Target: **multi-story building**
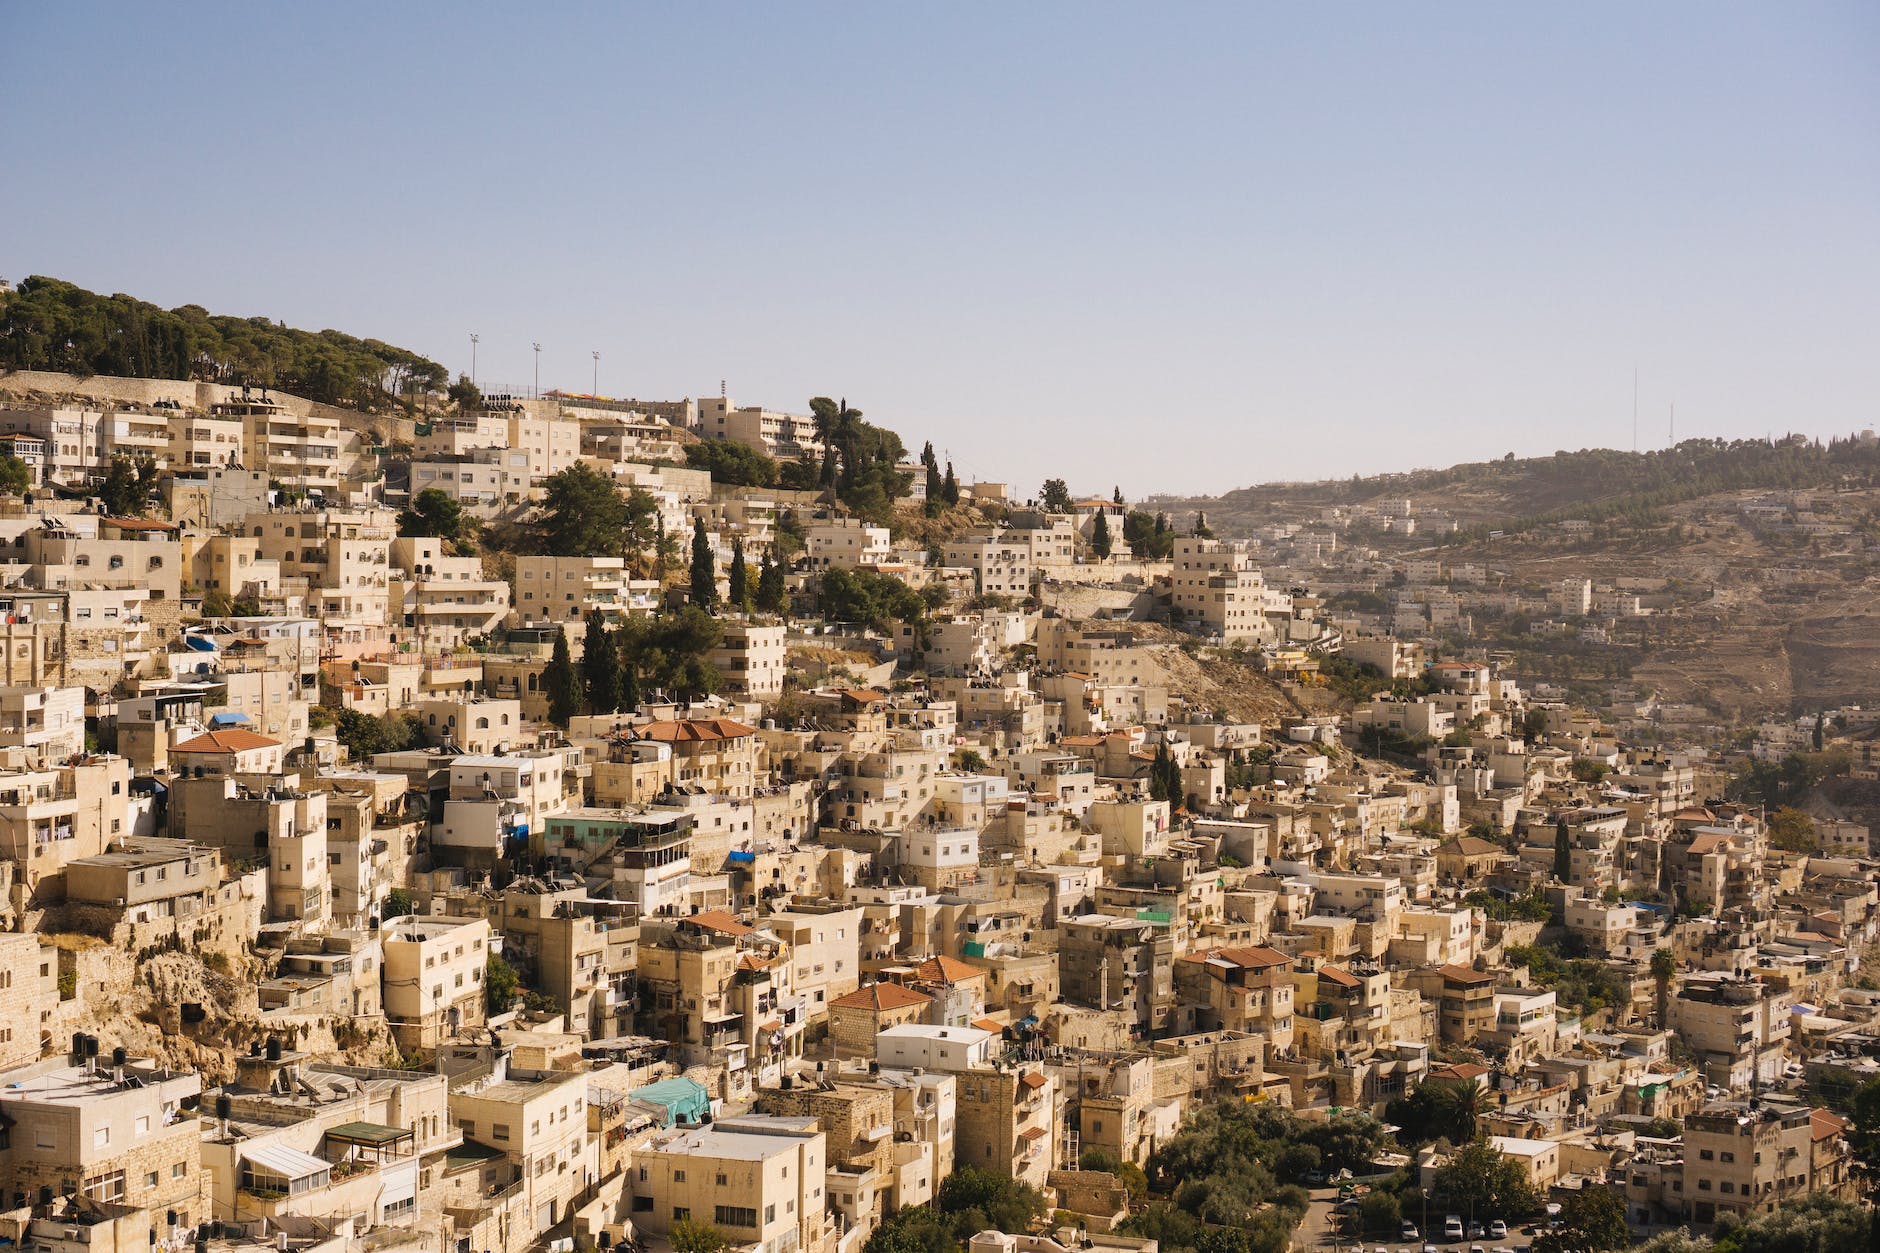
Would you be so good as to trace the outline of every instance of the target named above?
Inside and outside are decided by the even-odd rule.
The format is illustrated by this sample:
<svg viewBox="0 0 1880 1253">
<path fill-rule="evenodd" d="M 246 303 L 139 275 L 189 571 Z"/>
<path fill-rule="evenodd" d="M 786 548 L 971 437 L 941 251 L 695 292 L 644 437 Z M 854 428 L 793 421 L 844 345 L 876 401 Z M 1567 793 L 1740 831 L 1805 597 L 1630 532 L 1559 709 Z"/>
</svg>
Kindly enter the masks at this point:
<svg viewBox="0 0 1880 1253">
<path fill-rule="evenodd" d="M 406 916 L 388 922 L 381 932 L 384 956 L 383 1002 L 386 1018 L 402 1048 L 412 1051 L 436 1049 L 449 1035 L 484 1022 L 486 997 L 483 981 L 489 957 L 490 925 L 485 919 Z"/>
<path fill-rule="evenodd" d="M 630 1178 L 631 1212 L 636 1227 L 662 1237 L 683 1219 L 715 1226 L 739 1247 L 760 1249 L 762 1253 L 794 1253 L 823 1247 L 829 1206 L 825 1191 L 830 1175 L 823 1133 L 814 1118 L 748 1116 L 655 1137 L 635 1159 Z"/>
<path fill-rule="evenodd" d="M 464 1139 L 500 1152 L 514 1187 L 520 1190 L 529 1234 L 539 1236 L 567 1218 L 577 1197 L 597 1182 L 598 1162 L 595 1145 L 588 1139 L 587 1079 L 580 1073 L 511 1074 L 505 1079 L 482 1086 L 469 1085 L 450 1092 L 449 1111 Z M 388 987 L 390 982 L 391 944 L 387 945 Z"/>
<path fill-rule="evenodd" d="M 96 1054 L 58 1056 L 0 1074 L 0 1110 L 8 1134 L 0 1138 L 0 1169 L 10 1190 L 34 1197 L 43 1187 L 56 1196 L 81 1196 L 93 1202 L 129 1206 L 159 1215 L 175 1210 L 182 1226 L 209 1218 L 202 1194 L 200 1129 L 189 1109 L 203 1090 L 199 1075 L 163 1071 L 148 1061 L 126 1057 L 120 1050 L 99 1046 Z"/>
</svg>

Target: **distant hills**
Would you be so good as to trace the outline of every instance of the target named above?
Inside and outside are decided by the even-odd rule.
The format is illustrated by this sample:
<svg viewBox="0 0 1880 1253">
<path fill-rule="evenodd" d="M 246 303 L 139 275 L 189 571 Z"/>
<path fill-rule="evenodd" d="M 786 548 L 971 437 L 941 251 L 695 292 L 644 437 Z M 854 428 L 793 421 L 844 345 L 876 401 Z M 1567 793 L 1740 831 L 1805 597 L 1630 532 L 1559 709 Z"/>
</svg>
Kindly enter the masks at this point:
<svg viewBox="0 0 1880 1253">
<path fill-rule="evenodd" d="M 1558 452 L 1552 456 L 1461 464 L 1445 469 L 1316 482 L 1260 485 L 1234 490 L 1217 497 L 1159 498 L 1155 505 L 1169 510 L 1205 510 L 1212 527 L 1235 534 L 1261 522 L 1328 507 L 1369 505 L 1395 498 L 1411 498 L 1420 513 L 1438 507 L 1462 525 L 1450 543 L 1480 539 L 1490 528 L 1512 533 L 1568 519 L 1646 522 L 1663 508 L 1722 492 L 1836 487 L 1869 488 L 1880 484 L 1880 441 L 1858 437 L 1819 442 L 1795 436 L 1777 440 L 1687 440 L 1672 448 L 1638 453 L 1603 449 Z"/>
<path fill-rule="evenodd" d="M 168 310 L 124 294 L 101 295 L 55 278 L 34 275 L 10 292 L 0 292 L 0 369 L 257 384 L 286 390 L 311 400 L 369 411 L 382 410 L 403 392 L 441 390 L 449 380 L 446 367 L 409 350 L 332 330 L 306 331 L 263 318 L 216 315 L 194 304 Z"/>
</svg>

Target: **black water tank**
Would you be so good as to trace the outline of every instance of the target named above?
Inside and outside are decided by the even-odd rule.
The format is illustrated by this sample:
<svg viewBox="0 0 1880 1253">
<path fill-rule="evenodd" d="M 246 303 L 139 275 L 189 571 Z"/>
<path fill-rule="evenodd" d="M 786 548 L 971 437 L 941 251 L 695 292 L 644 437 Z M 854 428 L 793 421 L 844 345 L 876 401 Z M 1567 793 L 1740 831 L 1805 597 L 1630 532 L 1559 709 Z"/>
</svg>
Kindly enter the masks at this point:
<svg viewBox="0 0 1880 1253">
<path fill-rule="evenodd" d="M 271 1061 L 280 1061 L 282 1054 L 282 1045 L 279 1037 L 270 1035 L 266 1040 L 266 1060 Z"/>
<path fill-rule="evenodd" d="M 100 1051 L 100 1042 L 97 1036 L 88 1034 L 85 1039 L 85 1051 L 88 1058 L 96 1058 Z"/>
<path fill-rule="evenodd" d="M 71 1052 L 74 1059 L 82 1060 L 85 1054 L 85 1032 L 73 1032 Z"/>
<path fill-rule="evenodd" d="M 115 1067 L 123 1067 L 126 1063 L 128 1059 L 128 1052 L 126 1048 L 120 1046 L 115 1048 L 112 1053 L 112 1065 Z"/>
<path fill-rule="evenodd" d="M 215 1111 L 217 1119 L 228 1119 L 232 1113 L 232 1098 L 225 1092 L 217 1094 L 215 1106 Z"/>
</svg>

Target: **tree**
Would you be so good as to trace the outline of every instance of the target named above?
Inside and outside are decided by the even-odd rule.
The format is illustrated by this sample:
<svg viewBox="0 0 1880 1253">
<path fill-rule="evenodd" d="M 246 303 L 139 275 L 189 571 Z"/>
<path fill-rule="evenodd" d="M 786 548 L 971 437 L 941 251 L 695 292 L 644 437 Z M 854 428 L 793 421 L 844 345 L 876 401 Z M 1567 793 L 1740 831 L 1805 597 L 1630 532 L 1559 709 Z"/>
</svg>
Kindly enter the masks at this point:
<svg viewBox="0 0 1880 1253">
<path fill-rule="evenodd" d="M 463 529 L 465 521 L 461 504 L 439 488 L 426 488 L 414 498 L 409 508 L 399 513 L 397 521 L 399 535 L 409 537 L 434 537 L 456 541 Z"/>
<path fill-rule="evenodd" d="M 749 613 L 751 606 L 751 597 L 745 553 L 741 538 L 736 538 L 733 543 L 733 552 L 728 574 L 727 608 L 739 612 Z"/>
<path fill-rule="evenodd" d="M 1122 493 L 1119 485 L 1113 487 L 1113 504 L 1121 508 L 1125 503 L 1125 499 Z"/>
<path fill-rule="evenodd" d="M 404 888 L 393 888 L 387 895 L 381 909 L 381 919 L 387 921 L 392 919 L 411 915 L 415 912 L 410 894 Z"/>
<path fill-rule="evenodd" d="M 1625 1217 L 1624 1203 L 1612 1188 L 1584 1183 L 1580 1190 L 1570 1195 L 1562 1204 L 1557 1228 L 1541 1234 L 1534 1242 L 1535 1253 L 1601 1253 L 1627 1247 L 1631 1240 Z"/>
<path fill-rule="evenodd" d="M 688 1215 L 673 1222 L 668 1231 L 668 1243 L 675 1253 L 720 1253 L 729 1247 L 729 1239 L 721 1229 L 711 1223 L 692 1218 Z"/>
<path fill-rule="evenodd" d="M 450 402 L 461 412 L 468 412 L 480 409 L 482 405 L 482 396 L 479 388 L 465 374 L 459 373 L 457 380 L 446 389 L 446 395 Z"/>
<path fill-rule="evenodd" d="M 1485 1102 L 1484 1090 L 1476 1082 L 1431 1078 L 1413 1092 L 1390 1103 L 1385 1113 L 1389 1121 L 1400 1127 L 1399 1138 L 1408 1144 L 1422 1144 L 1441 1139 L 1460 1144 L 1472 1140 L 1476 1133 L 1476 1123 Z"/>
<path fill-rule="evenodd" d="M 787 594 L 783 570 L 772 553 L 766 552 L 760 567 L 756 597 L 757 608 L 763 612 L 781 614 L 787 610 Z"/>
<path fill-rule="evenodd" d="M 581 703 L 581 685 L 573 664 L 565 631 L 557 630 L 550 660 L 542 674 L 542 688 L 546 694 L 550 721 L 565 728 L 578 711 Z"/>
<path fill-rule="evenodd" d="M 1053 478 L 1045 481 L 1041 490 L 1041 505 L 1045 511 L 1053 513 L 1070 513 L 1073 509 L 1073 502 L 1064 479 Z"/>
<path fill-rule="evenodd" d="M 689 467 L 707 470 L 713 482 L 734 486 L 768 488 L 777 485 L 780 468 L 775 460 L 756 449 L 729 439 L 707 439 L 687 445 L 685 453 Z"/>
<path fill-rule="evenodd" d="M 954 760 L 955 767 L 962 772 L 970 774 L 983 773 L 987 767 L 986 759 L 976 750 L 969 748 L 957 750 Z"/>
<path fill-rule="evenodd" d="M 639 488 L 624 494 L 616 483 L 584 462 L 578 462 L 544 480 L 545 496 L 540 526 L 543 551 L 550 556 L 640 556 L 654 538 L 657 526 L 657 501 Z"/>
<path fill-rule="evenodd" d="M 1563 883 L 1571 883 L 1571 855 L 1570 828 L 1567 818 L 1563 815 L 1557 820 L 1555 836 L 1554 865 L 1553 872 L 1556 879 Z"/>
<path fill-rule="evenodd" d="M 1371 1235 L 1394 1239 L 1400 1234 L 1402 1212 L 1399 1200 L 1394 1194 L 1380 1190 L 1372 1190 L 1359 1201 L 1359 1221 L 1363 1231 Z"/>
<path fill-rule="evenodd" d="M 616 658 L 617 684 L 616 709 L 631 712 L 640 705 L 640 658 L 642 634 L 635 618 L 624 619 L 613 635 L 611 645 Z"/>
<path fill-rule="evenodd" d="M 1654 950 L 1650 960 L 1650 971 L 1656 985 L 1657 1024 L 1662 1029 L 1667 1022 L 1669 991 L 1677 970 L 1677 960 L 1671 950 L 1661 947 Z"/>
<path fill-rule="evenodd" d="M 1451 1209 L 1481 1219 L 1521 1217 L 1536 1208 L 1539 1200 L 1521 1164 L 1505 1155 L 1484 1140 L 1477 1140 L 1463 1147 L 1435 1175 L 1431 1194 Z"/>
<path fill-rule="evenodd" d="M 1817 827 L 1813 818 L 1801 810 L 1785 805 L 1770 815 L 1768 822 L 1769 842 L 1772 847 L 1782 851 L 1803 853 L 1813 851 L 1817 845 Z"/>
<path fill-rule="evenodd" d="M 1193 534 L 1194 538 L 1210 539 L 1214 538 L 1214 533 L 1208 525 L 1204 512 L 1197 511 Z"/>
<path fill-rule="evenodd" d="M 1825 731 L 1826 721 L 1825 712 L 1818 713 L 1812 735 L 1812 746 L 1814 751 L 1818 753 L 1823 751 L 1825 743 Z"/>
<path fill-rule="evenodd" d="M 1856 1090 L 1852 1104 L 1851 1116 L 1846 1135 L 1852 1160 L 1852 1172 L 1866 1193 L 1870 1206 L 1880 1206 L 1880 1076 L 1868 1080 Z M 1869 1210 L 1875 1245 L 1880 1245 L 1880 1211 Z"/>
<path fill-rule="evenodd" d="M 486 959 L 484 982 L 487 1012 L 492 1015 L 503 1014 L 514 1006 L 520 987 L 520 978 L 516 969 L 499 954 L 491 952 Z"/>
<path fill-rule="evenodd" d="M 1140 510 L 1130 510 L 1124 517 L 1122 527 L 1123 540 L 1133 555 L 1139 560 L 1162 559 L 1172 554 L 1173 538 L 1164 527 L 1158 529 L 1156 516 Z"/>
<path fill-rule="evenodd" d="M 957 506 L 960 499 L 960 488 L 950 459 L 946 465 L 942 492 L 943 498 L 948 506 Z"/>
<path fill-rule="evenodd" d="M 620 655 L 614 639 L 608 630 L 604 615 L 597 611 L 590 611 L 587 616 L 584 637 L 584 650 L 580 665 L 580 676 L 586 707 L 590 713 L 605 714 L 614 712 L 619 708 L 620 686 Z"/>
<path fill-rule="evenodd" d="M 819 595 L 823 615 L 835 621 L 856 623 L 884 632 L 891 631 L 897 622 L 915 628 L 915 647 L 925 647 L 929 607 L 921 596 L 895 576 L 865 569 L 846 570 L 838 567 L 823 571 L 819 580 Z"/>
<path fill-rule="evenodd" d="M 12 455 L 0 455 L 0 492 L 18 496 L 24 496 L 33 486 L 33 477 L 31 467 L 24 461 Z"/>
<path fill-rule="evenodd" d="M 147 506 L 150 493 L 159 473 L 153 461 L 146 459 L 133 463 L 128 457 L 114 457 L 99 493 L 100 504 L 106 516 L 129 517 L 141 516 Z"/>
<path fill-rule="evenodd" d="M 944 493 L 944 482 L 931 441 L 927 441 L 924 445 L 920 460 L 924 471 L 925 512 L 930 516 L 938 513 L 946 504 Z"/>
<path fill-rule="evenodd" d="M 718 598 L 713 547 L 704 526 L 703 517 L 695 517 L 692 543 L 690 573 L 690 602 L 709 613 L 716 607 Z"/>
<path fill-rule="evenodd" d="M 861 411 L 848 406 L 845 398 L 839 401 L 816 396 L 809 401 L 818 439 L 826 448 L 820 483 L 853 511 L 871 522 L 886 525 L 892 516 L 894 499 L 907 494 L 912 475 L 897 469 L 907 452 L 897 434 L 863 421 Z"/>
<path fill-rule="evenodd" d="M 1105 513 L 1099 512 L 1094 522 L 1090 543 L 1091 551 L 1101 560 L 1106 560 L 1110 557 L 1112 549 L 1112 537 Z"/>
</svg>

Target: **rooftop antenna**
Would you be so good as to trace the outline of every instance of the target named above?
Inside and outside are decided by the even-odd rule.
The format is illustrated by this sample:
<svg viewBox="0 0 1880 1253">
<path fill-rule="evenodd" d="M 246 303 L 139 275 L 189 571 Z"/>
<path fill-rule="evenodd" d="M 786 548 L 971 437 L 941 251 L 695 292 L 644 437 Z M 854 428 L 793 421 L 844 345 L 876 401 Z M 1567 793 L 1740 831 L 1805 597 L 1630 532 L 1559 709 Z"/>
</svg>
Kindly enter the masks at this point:
<svg viewBox="0 0 1880 1253">
<path fill-rule="evenodd" d="M 1632 450 L 1636 454 L 1638 450 L 1638 387 L 1639 381 L 1638 370 L 1635 365 L 1633 384 L 1632 413 Z"/>
<path fill-rule="evenodd" d="M 727 380 L 721 378 L 721 399 L 728 398 L 728 387 Z"/>
</svg>

